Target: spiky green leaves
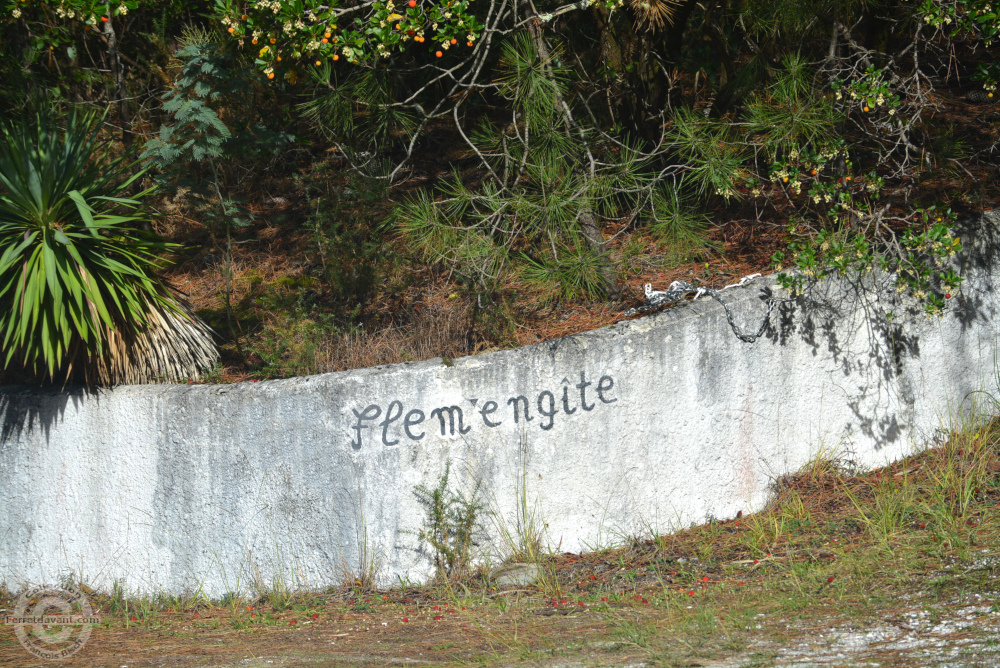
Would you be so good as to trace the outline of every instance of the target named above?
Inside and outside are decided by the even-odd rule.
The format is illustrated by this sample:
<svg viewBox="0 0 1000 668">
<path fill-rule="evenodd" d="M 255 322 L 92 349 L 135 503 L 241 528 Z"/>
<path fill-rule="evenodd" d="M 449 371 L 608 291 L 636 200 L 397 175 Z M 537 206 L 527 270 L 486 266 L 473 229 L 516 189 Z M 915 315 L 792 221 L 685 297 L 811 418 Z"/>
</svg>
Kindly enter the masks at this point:
<svg viewBox="0 0 1000 668">
<path fill-rule="evenodd" d="M 197 357 L 214 360 L 214 350 L 205 330 L 182 311 L 155 272 L 162 265 L 159 256 L 169 245 L 135 227 L 141 216 L 140 195 L 132 198 L 121 196 L 131 184 L 124 158 L 111 159 L 96 137 L 99 124 L 93 115 L 69 114 L 64 130 L 43 114 L 20 124 L 0 124 L 0 335 L 4 349 L 4 367 L 15 361 L 50 377 L 69 376 L 76 368 L 92 381 L 117 382 L 154 379 L 155 375 L 198 375 Z M 148 336 L 150 327 L 166 322 L 168 330 L 188 323 L 197 333 L 178 350 L 160 349 L 157 362 L 144 362 L 128 350 L 138 337 Z M 180 360 L 181 373 L 168 374 L 172 360 Z M 196 353 L 186 350 L 187 342 L 195 345 Z"/>
</svg>

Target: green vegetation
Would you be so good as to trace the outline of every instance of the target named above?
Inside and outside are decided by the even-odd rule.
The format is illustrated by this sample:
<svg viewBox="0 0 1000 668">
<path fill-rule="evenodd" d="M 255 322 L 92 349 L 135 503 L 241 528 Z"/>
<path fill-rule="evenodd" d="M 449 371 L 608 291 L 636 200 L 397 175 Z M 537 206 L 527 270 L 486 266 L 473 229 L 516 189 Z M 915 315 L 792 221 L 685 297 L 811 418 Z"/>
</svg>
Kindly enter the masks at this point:
<svg viewBox="0 0 1000 668">
<path fill-rule="evenodd" d="M 216 354 L 208 332 L 179 305 L 155 272 L 162 264 L 158 256 L 171 246 L 138 228 L 145 191 L 128 198 L 124 196 L 139 174 L 127 178 L 129 166 L 122 157 L 107 160 L 107 148 L 97 141 L 97 117 L 70 112 L 63 130 L 50 115 L 39 114 L 24 123 L 0 125 L 0 323 L 7 365 L 18 363 L 37 373 L 60 379 L 77 375 L 91 382 L 112 383 L 186 379 L 215 361 Z"/>
<path fill-rule="evenodd" d="M 1000 17 L 987 0 L 878 1 L 604 0 L 588 3 L 441 0 L 189 2 L 134 0 L 108 5 L 86 0 L 26 0 L 0 7 L 0 113 L 16 123 L 32 123 L 36 109 L 46 109 L 56 127 L 100 109 L 102 151 L 89 155 L 86 172 L 157 215 L 133 214 L 124 200 L 112 212 L 133 237 L 154 227 L 170 244 L 153 249 L 159 285 L 175 284 L 217 334 L 223 360 L 211 379 L 262 378 L 440 356 L 451 357 L 548 338 L 612 322 L 640 297 L 639 286 L 679 279 L 711 287 L 773 267 L 789 291 L 805 298 L 818 280 L 836 274 L 878 297 L 879 317 L 944 313 L 963 286 L 953 255 L 962 249 L 955 221 L 999 202 L 997 84 Z M 19 310 L 4 326 L 21 333 L 18 354 L 43 377 L 65 377 L 72 316 L 50 322 Z M 126 305 L 112 327 L 144 329 L 143 308 Z M 101 355 L 99 348 L 83 346 L 76 367 Z M 186 378 L 188 372 L 137 374 L 134 378 Z M 122 375 L 91 373 L 91 382 L 120 382 Z M 118 162 L 138 150 L 142 166 Z"/>
<path fill-rule="evenodd" d="M 424 526 L 419 533 L 421 543 L 432 549 L 433 560 L 441 577 L 448 578 L 459 578 L 467 575 L 475 555 L 473 550 L 482 534 L 481 518 L 483 506 L 478 498 L 479 484 L 469 494 L 449 489 L 451 463 L 449 459 L 436 487 L 430 489 L 422 485 L 416 487 L 414 493 L 421 506 L 425 509 L 426 515 Z"/>
</svg>

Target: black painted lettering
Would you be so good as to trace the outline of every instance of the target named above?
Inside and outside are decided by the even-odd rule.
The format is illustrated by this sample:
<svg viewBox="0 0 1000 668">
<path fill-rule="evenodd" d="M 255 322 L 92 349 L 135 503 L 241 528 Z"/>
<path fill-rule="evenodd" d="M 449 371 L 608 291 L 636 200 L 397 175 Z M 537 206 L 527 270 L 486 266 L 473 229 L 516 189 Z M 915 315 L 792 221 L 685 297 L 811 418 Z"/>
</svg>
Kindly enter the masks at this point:
<svg viewBox="0 0 1000 668">
<path fill-rule="evenodd" d="M 604 403 L 612 403 L 617 401 L 619 399 L 607 399 L 604 397 L 604 393 L 610 391 L 614 386 L 614 380 L 609 376 L 602 376 L 599 380 L 597 387 L 597 393 L 600 400 Z"/>
<path fill-rule="evenodd" d="M 540 393 L 537 400 L 537 407 L 540 415 L 549 419 L 547 424 L 540 424 L 541 429 L 548 430 L 552 428 L 554 424 L 554 416 L 557 412 L 555 405 L 555 398 L 552 392 L 546 390 Z M 543 405 L 543 397 L 547 396 L 548 410 Z"/>
<path fill-rule="evenodd" d="M 450 435 L 455 435 L 455 414 L 457 413 L 458 430 L 460 434 L 466 434 L 471 430 L 471 426 L 467 427 L 463 427 L 463 410 L 458 406 L 435 408 L 430 414 L 431 417 L 437 416 L 440 420 L 441 432 L 442 437 L 446 435 L 446 431 L 445 412 L 448 416 L 448 426 L 450 429 Z"/>
<path fill-rule="evenodd" d="M 361 430 L 370 428 L 370 426 L 364 424 L 364 421 L 377 419 L 381 414 L 381 408 L 377 405 L 373 404 L 366 407 L 360 414 L 356 409 L 351 409 L 357 419 L 357 423 L 352 428 L 357 432 L 357 442 L 352 441 L 351 445 L 353 449 L 358 450 L 362 448 L 362 443 Z"/>
<path fill-rule="evenodd" d="M 495 401 L 487 401 L 479 411 L 486 426 L 491 428 L 499 426 L 501 421 L 493 422 L 488 416 L 497 411 L 498 405 Z"/>
<path fill-rule="evenodd" d="M 586 394 L 586 388 L 592 385 L 592 383 L 586 380 L 585 372 L 581 370 L 580 377 L 580 382 L 576 386 L 580 391 L 580 397 L 581 407 L 586 411 L 594 410 L 595 404 L 587 405 Z"/>
<path fill-rule="evenodd" d="M 527 397 L 522 395 L 510 398 L 507 403 L 509 405 L 513 405 L 514 417 L 515 424 L 520 421 L 519 408 L 523 405 L 523 413 L 526 421 L 530 421 L 533 419 L 530 415 L 529 410 L 529 405 Z"/>
<path fill-rule="evenodd" d="M 397 445 L 399 441 L 398 439 L 391 441 L 388 440 L 387 430 L 390 424 L 401 417 L 403 412 L 403 403 L 397 400 L 393 400 L 386 409 L 385 418 L 380 424 L 382 428 L 382 441 L 384 445 L 389 446 Z M 393 415 L 394 408 L 398 411 Z"/>
<path fill-rule="evenodd" d="M 579 409 L 575 408 L 570 409 L 568 402 L 568 393 L 569 387 L 563 387 L 563 391 L 562 400 L 563 411 L 568 415 L 575 413 Z"/>
<path fill-rule="evenodd" d="M 403 425 L 406 436 L 412 440 L 419 441 L 426 435 L 422 431 L 418 436 L 411 433 L 410 428 L 423 422 L 425 418 L 424 412 L 418 409 L 415 409 L 408 412 L 405 417 Z"/>
</svg>

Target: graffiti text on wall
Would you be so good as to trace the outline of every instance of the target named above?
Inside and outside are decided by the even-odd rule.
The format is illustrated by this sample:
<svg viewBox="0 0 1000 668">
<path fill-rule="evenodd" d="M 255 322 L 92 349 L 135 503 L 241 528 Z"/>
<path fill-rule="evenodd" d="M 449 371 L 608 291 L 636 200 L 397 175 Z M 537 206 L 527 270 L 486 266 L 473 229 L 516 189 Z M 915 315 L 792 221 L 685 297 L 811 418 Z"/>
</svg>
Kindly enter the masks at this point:
<svg viewBox="0 0 1000 668">
<path fill-rule="evenodd" d="M 385 408 L 378 404 L 371 404 L 361 410 L 352 409 L 355 420 L 352 426 L 354 437 L 351 442 L 352 449 L 360 450 L 365 442 L 380 443 L 385 446 L 396 446 L 403 440 L 420 441 L 430 432 L 436 432 L 443 436 L 465 435 L 475 429 L 494 429 L 509 421 L 515 424 L 536 422 L 539 428 L 547 431 L 555 426 L 557 420 L 587 413 L 602 405 L 616 403 L 615 382 L 610 375 L 601 376 L 596 382 L 587 379 L 585 372 L 581 372 L 577 383 L 564 377 L 560 391 L 544 390 L 536 394 L 511 396 L 503 402 L 488 400 L 480 404 L 478 399 L 469 400 L 472 405 L 467 412 L 457 405 L 442 406 L 426 412 L 418 408 L 408 409 L 399 399 L 391 400 Z"/>
</svg>

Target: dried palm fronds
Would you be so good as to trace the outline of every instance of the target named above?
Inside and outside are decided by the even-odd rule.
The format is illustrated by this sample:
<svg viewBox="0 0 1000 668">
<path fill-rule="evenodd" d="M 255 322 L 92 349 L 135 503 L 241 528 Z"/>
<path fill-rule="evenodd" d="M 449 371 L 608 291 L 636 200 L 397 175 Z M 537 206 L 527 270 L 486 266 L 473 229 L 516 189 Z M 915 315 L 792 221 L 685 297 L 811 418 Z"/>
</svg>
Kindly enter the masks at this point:
<svg viewBox="0 0 1000 668">
<path fill-rule="evenodd" d="M 129 328 L 105 329 L 106 347 L 100 354 L 85 357 L 82 361 L 82 373 L 87 385 L 110 385 L 181 381 L 190 378 L 198 378 L 203 372 L 212 368 L 218 360 L 219 353 L 212 339 L 212 331 L 184 305 L 177 304 L 175 309 L 165 308 L 158 304 L 148 302 L 147 325 L 137 329 Z"/>
<path fill-rule="evenodd" d="M 637 28 L 653 31 L 659 30 L 672 23 L 676 11 L 682 4 L 682 0 L 630 0 L 630 6 L 635 13 Z"/>
</svg>

